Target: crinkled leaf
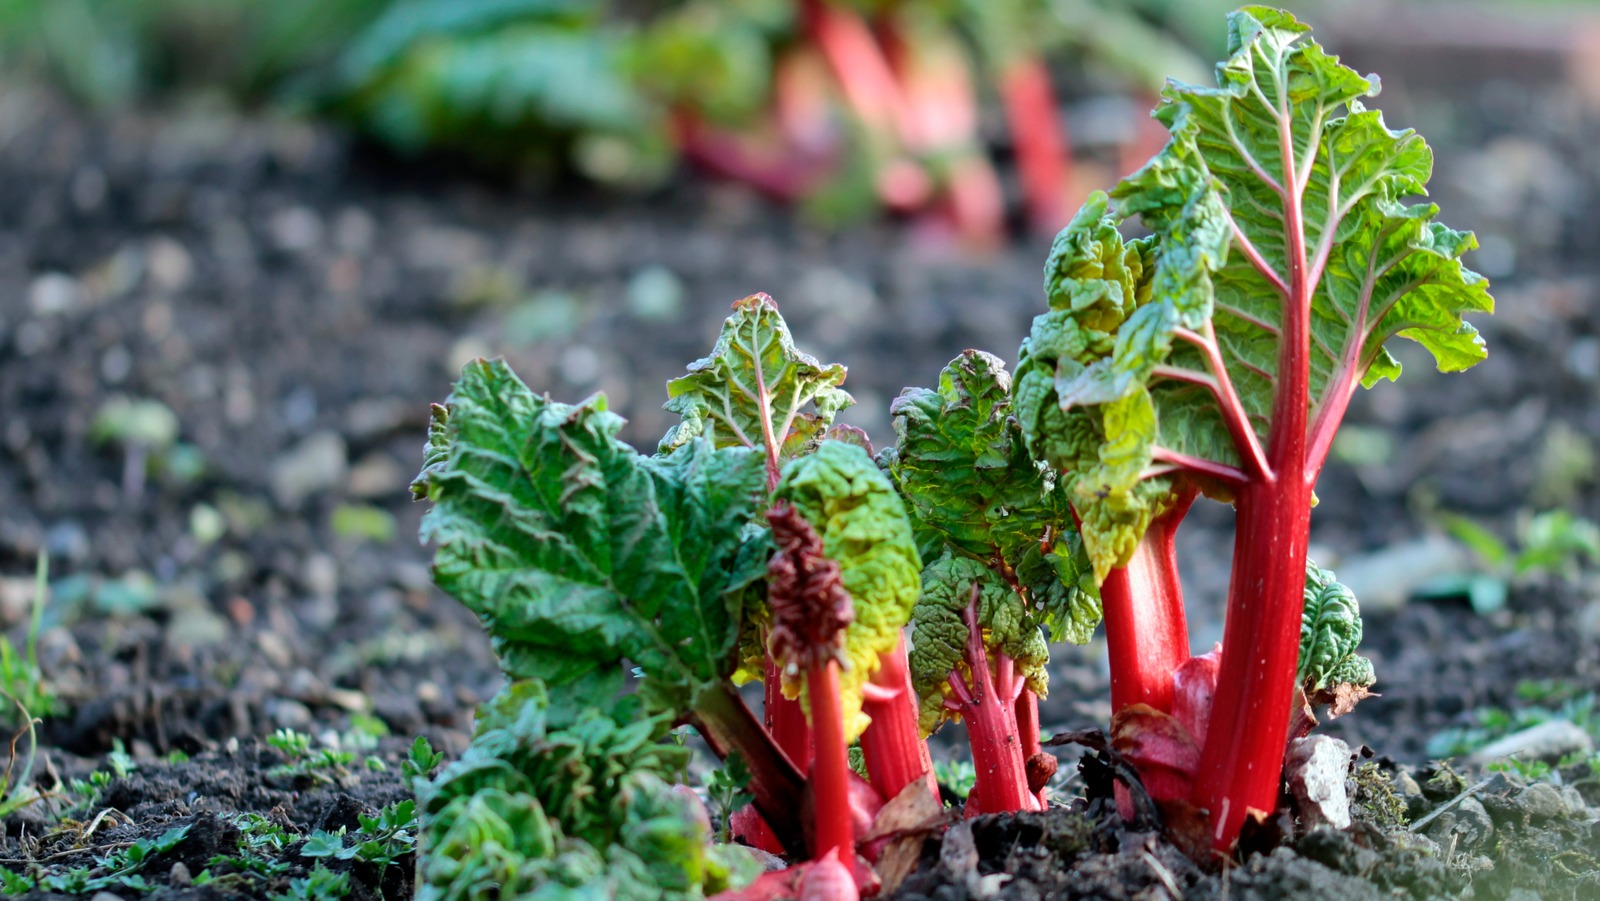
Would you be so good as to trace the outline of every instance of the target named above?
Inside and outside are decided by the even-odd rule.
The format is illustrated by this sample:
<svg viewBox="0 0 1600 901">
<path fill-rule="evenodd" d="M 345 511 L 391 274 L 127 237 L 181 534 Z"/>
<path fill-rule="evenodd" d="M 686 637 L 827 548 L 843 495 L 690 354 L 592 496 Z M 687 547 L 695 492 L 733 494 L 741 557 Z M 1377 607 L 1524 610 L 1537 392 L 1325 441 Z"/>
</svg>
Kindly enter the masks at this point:
<svg viewBox="0 0 1600 901">
<path fill-rule="evenodd" d="M 669 717 L 642 715 L 634 698 L 603 708 L 591 707 L 575 715 L 551 704 L 551 695 L 538 680 L 513 681 L 481 709 L 474 740 L 460 759 L 419 785 L 421 851 L 418 896 L 429 900 L 484 897 L 690 899 L 723 886 L 728 866 L 708 858 L 706 830 L 693 809 L 694 802 L 672 790 L 671 782 L 681 777 L 689 752 L 680 746 L 661 742 L 670 726 Z"/>
<path fill-rule="evenodd" d="M 1086 640 L 1099 620 L 1098 592 L 1092 581 L 1081 580 L 1074 565 L 1081 560 L 1067 493 L 1052 471 L 1037 464 L 1027 452 L 1018 424 L 1011 414 L 1011 379 L 1001 359 L 970 349 L 944 367 L 937 390 L 907 388 L 891 407 L 898 440 L 893 454 L 881 458 L 906 498 L 918 531 L 938 536 L 937 545 L 923 540 L 920 544 L 942 554 L 944 546 L 1011 571 L 1024 593 L 1014 603 L 1044 617 L 1054 637 Z"/>
<path fill-rule="evenodd" d="M 964 617 L 977 589 L 976 616 L 990 654 L 1004 654 L 1015 659 L 1018 675 L 1041 697 L 1047 694 L 1046 668 L 1049 650 L 1037 619 L 1019 601 L 1013 588 L 993 569 L 972 557 L 950 553 L 931 563 L 922 573 L 922 589 L 913 612 L 913 629 L 909 664 L 914 688 L 919 700 L 919 724 L 925 735 L 956 714 L 944 706 L 950 695 L 950 679 L 958 675 L 972 683 L 974 661 L 968 658 L 969 627 Z"/>
<path fill-rule="evenodd" d="M 1356 598 L 1348 587 L 1336 581 L 1334 574 L 1308 561 L 1297 678 L 1309 695 L 1334 684 L 1348 683 L 1361 687 L 1370 686 L 1376 679 L 1370 660 L 1355 654 L 1363 635 L 1363 626 Z"/>
<path fill-rule="evenodd" d="M 869 722 L 861 710 L 861 692 L 879 665 L 879 655 L 894 649 L 920 590 L 920 561 L 903 501 L 869 455 L 858 445 L 826 441 L 814 453 L 792 460 L 784 469 L 775 496 L 790 501 L 822 537 L 824 554 L 841 565 L 841 583 L 854 602 L 854 619 L 845 632 L 845 663 L 840 678 L 846 734 L 852 741 Z"/>
<path fill-rule="evenodd" d="M 1199 344 L 1214 340 L 1248 434 L 1263 444 L 1269 439 L 1287 287 L 1293 285 L 1285 223 L 1299 221 L 1310 304 L 1309 410 L 1342 409 L 1344 386 L 1398 376 L 1399 366 L 1383 347 L 1395 335 L 1423 343 L 1444 371 L 1461 370 L 1484 358 L 1484 343 L 1462 314 L 1493 311 L 1485 280 L 1459 262 L 1476 240 L 1433 221 L 1437 207 L 1405 202 L 1423 192 L 1432 167 L 1431 151 L 1413 130 L 1393 131 L 1359 99 L 1377 93 L 1377 80 L 1359 76 L 1305 36 L 1308 29 L 1285 12 L 1250 6 L 1229 17 L 1230 58 L 1219 66 L 1216 88 L 1170 82 L 1156 114 L 1173 136 L 1161 153 L 1116 188 L 1117 214 L 1097 194 L 1058 238 L 1045 277 L 1051 312 L 1037 318 L 1018 367 L 1017 411 L 1032 452 L 1066 471 L 1073 496 L 1085 521 L 1084 537 L 1098 576 L 1125 560 L 1172 485 L 1138 493 L 1129 482 L 1183 477 L 1213 496 L 1228 499 L 1225 488 L 1190 465 L 1150 465 L 1153 457 L 1183 456 L 1239 468 L 1249 449 L 1233 440 L 1207 381 L 1213 378 Z M 1119 216 L 1139 216 L 1152 237 L 1125 243 L 1115 232 Z M 1109 457 L 1101 447 L 1109 437 L 1120 446 Z"/>
<path fill-rule="evenodd" d="M 737 300 L 710 355 L 689 365 L 687 374 L 668 383 L 669 400 L 664 409 L 682 416 L 682 422 L 669 431 L 660 445 L 666 452 L 709 434 L 717 447 L 746 447 L 764 450 L 774 471 L 784 461 L 800 454 L 827 431 L 835 414 L 854 403 L 850 395 L 838 387 L 847 375 L 843 365 L 821 365 L 815 358 L 798 351 L 773 299 L 764 293 Z"/>
<path fill-rule="evenodd" d="M 694 689 L 730 671 L 741 609 L 735 592 L 759 577 L 766 560 L 743 549 L 753 538 L 746 525 L 758 510 L 765 480 L 760 456 L 742 448 L 713 449 L 705 442 L 688 443 L 667 456 L 646 459 L 615 437 L 622 423 L 598 397 L 574 407 L 534 396 L 501 361 L 469 363 L 448 402 L 447 446 L 423 477 L 433 507 L 424 518 L 423 536 L 438 542 L 434 571 L 438 585 L 478 614 L 489 632 L 503 668 L 512 678 L 536 677 L 557 685 L 610 685 L 611 674 L 627 659 L 643 670 L 652 699 L 682 713 Z"/>
</svg>

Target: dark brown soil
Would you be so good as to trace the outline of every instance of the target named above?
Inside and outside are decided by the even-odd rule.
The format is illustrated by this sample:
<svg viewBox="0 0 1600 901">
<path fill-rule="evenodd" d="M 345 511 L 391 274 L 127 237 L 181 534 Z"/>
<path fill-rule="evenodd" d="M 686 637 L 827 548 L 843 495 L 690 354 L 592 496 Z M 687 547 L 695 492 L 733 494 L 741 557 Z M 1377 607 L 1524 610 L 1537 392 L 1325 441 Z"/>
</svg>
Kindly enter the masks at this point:
<svg viewBox="0 0 1600 901">
<path fill-rule="evenodd" d="M 310 869 L 297 848 L 314 829 L 335 830 L 406 797 L 399 770 L 411 737 L 423 733 L 450 756 L 464 747 L 473 706 L 497 688 L 496 668 L 474 621 L 430 586 L 405 485 L 418 465 L 428 402 L 444 396 L 457 365 L 474 354 L 504 354 L 530 384 L 571 400 L 604 389 L 642 447 L 665 430 L 663 383 L 706 349 L 730 301 L 758 290 L 774 294 L 806 349 L 849 365 L 857 406 L 844 418 L 886 439 L 889 400 L 969 346 L 1011 357 L 1039 303 L 1040 241 L 982 258 L 924 241 L 889 223 L 824 236 L 740 189 L 687 182 L 654 197 L 621 199 L 574 188 L 553 196 L 454 175 L 445 162 L 405 169 L 321 128 L 205 108 L 89 118 L 40 90 L 0 88 L 0 450 L 0 625 L 20 644 L 38 552 L 50 551 L 52 593 L 39 650 L 60 711 L 42 722 L 36 783 L 53 797 L 6 819 L 0 857 L 12 873 L 76 866 L 187 823 L 189 834 L 142 869 L 159 899 L 265 896 Z M 1437 151 L 1436 199 L 1448 223 L 1478 228 L 1502 311 L 1483 323 L 1491 360 L 1466 375 L 1442 377 L 1409 356 L 1404 382 L 1358 396 L 1349 422 L 1388 444 L 1349 451 L 1322 476 L 1312 542 L 1335 570 L 1437 530 L 1439 511 L 1468 514 L 1506 535 L 1525 510 L 1561 506 L 1600 519 L 1593 450 L 1600 428 L 1600 172 L 1592 151 L 1600 126 L 1580 90 L 1537 66 L 1501 69 L 1445 53 L 1453 78 L 1407 61 L 1408 90 L 1383 58 L 1356 60 L 1387 75 L 1383 105 L 1398 124 L 1419 126 Z M 1600 848 L 1592 777 L 1560 817 L 1529 820 L 1511 783 L 1473 795 L 1492 830 L 1465 814 L 1417 837 L 1369 824 L 1346 834 L 1316 832 L 1222 872 L 1205 872 L 1147 833 L 1127 830 L 1099 800 L 1044 814 L 973 821 L 974 860 L 933 847 L 902 897 L 1081 898 L 1600 898 Z M 1404 801 L 1417 819 L 1460 792 L 1427 789 L 1429 745 L 1443 730 L 1482 725 L 1476 711 L 1581 703 L 1600 686 L 1600 583 L 1594 565 L 1516 581 L 1505 608 L 1484 616 L 1456 597 L 1368 610 L 1366 652 L 1376 660 L 1381 695 L 1329 729 L 1420 784 Z M 1197 646 L 1219 637 L 1230 512 L 1197 509 L 1181 541 Z M 219 887 L 185 884 L 236 839 L 241 814 L 264 815 L 297 838 L 280 852 L 288 871 Z M 1102 650 L 1060 648 L 1045 727 L 1090 729 L 1109 718 Z M 330 778 L 272 775 L 282 756 L 257 742 L 282 727 L 334 744 L 363 729 L 392 734 Z M 96 440 L 96 414 L 117 397 L 158 400 L 176 415 L 179 447 L 143 452 Z M 409 897 L 409 876 L 343 862 L 355 897 Z M 70 781 L 103 769 L 119 741 L 137 766 L 90 796 L 71 794 Z"/>
</svg>

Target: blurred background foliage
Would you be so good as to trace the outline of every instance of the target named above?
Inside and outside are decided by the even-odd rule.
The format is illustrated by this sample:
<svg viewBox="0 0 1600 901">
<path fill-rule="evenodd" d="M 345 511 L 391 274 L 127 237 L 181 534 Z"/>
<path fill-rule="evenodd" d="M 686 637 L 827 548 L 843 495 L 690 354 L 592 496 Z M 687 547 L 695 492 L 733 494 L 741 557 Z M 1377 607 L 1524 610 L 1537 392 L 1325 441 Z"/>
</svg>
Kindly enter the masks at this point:
<svg viewBox="0 0 1600 901">
<path fill-rule="evenodd" d="M 803 39 L 798 1 L 776 0 L 0 0 L 0 62 L 11 75 L 47 78 L 87 105 L 100 108 L 200 94 L 251 107 L 264 105 L 336 118 L 404 154 L 445 148 L 464 152 L 482 163 L 543 171 L 575 171 L 607 183 L 652 185 L 668 173 L 676 156 L 672 118 L 683 110 L 719 127 L 748 128 L 772 105 L 778 57 Z M 1203 78 L 1202 59 L 1214 58 L 1223 39 L 1217 24 L 1232 0 L 852 0 L 835 4 L 875 20 L 896 16 L 918 40 L 956 42 L 981 71 L 997 67 L 1014 47 L 1041 53 L 1100 80 L 1148 92 L 1168 74 Z"/>
</svg>

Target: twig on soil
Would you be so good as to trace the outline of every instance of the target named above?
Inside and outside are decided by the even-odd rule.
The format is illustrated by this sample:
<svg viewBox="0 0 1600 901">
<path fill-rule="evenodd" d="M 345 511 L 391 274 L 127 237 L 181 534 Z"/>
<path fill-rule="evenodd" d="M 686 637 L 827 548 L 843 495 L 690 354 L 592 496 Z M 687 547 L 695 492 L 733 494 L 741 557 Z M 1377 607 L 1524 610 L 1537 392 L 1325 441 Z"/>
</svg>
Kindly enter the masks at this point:
<svg viewBox="0 0 1600 901">
<path fill-rule="evenodd" d="M 1409 831 L 1416 833 L 1442 814 L 1453 808 L 1485 787 L 1492 781 L 1492 777 L 1482 780 L 1444 803 L 1425 816 L 1410 825 Z"/>
<path fill-rule="evenodd" d="M 80 840 L 88 837 L 92 835 L 98 827 L 101 822 L 110 814 L 118 811 L 108 807 L 102 810 L 92 819 L 84 830 L 80 835 Z"/>
<path fill-rule="evenodd" d="M 1181 901 L 1183 893 L 1177 884 L 1174 874 L 1157 858 L 1146 848 L 1142 851 L 1141 856 L 1167 889 L 1174 901 Z"/>
<path fill-rule="evenodd" d="M 15 858 L 0 858 L 0 864 L 15 865 L 40 864 L 80 854 L 100 854 L 133 846 L 137 842 L 131 841 L 120 841 L 100 846 L 90 847 L 79 847 L 65 850 L 41 857 Z"/>
</svg>

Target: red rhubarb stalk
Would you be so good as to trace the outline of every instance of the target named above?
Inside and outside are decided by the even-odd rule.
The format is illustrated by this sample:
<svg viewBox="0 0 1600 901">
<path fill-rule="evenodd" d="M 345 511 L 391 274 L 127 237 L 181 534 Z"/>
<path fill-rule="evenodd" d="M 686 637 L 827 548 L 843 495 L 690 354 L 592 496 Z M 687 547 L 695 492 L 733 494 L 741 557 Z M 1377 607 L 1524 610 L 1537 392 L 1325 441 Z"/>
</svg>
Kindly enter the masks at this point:
<svg viewBox="0 0 1600 901">
<path fill-rule="evenodd" d="M 1038 696 L 1024 685 L 1014 705 L 1014 710 L 1026 777 L 1029 788 L 1038 800 L 1042 810 L 1047 804 L 1047 793 L 1045 785 L 1056 772 L 1058 761 L 1053 755 L 1044 752 L 1040 727 Z"/>
<path fill-rule="evenodd" d="M 812 798 L 810 857 L 815 858 L 834 848 L 854 860 L 854 829 L 851 800 L 851 780 L 838 675 L 846 627 L 854 620 L 853 601 L 841 584 L 839 563 L 824 555 L 822 539 L 808 521 L 788 501 L 782 501 L 766 514 L 778 549 L 768 565 L 768 598 L 773 618 L 767 650 L 790 686 L 798 676 L 804 675 L 813 739 L 810 787 Z M 763 810 L 764 818 L 776 829 L 775 813 Z"/>
<path fill-rule="evenodd" d="M 926 742 L 919 737 L 917 703 L 912 687 L 905 643 L 903 636 L 893 651 L 880 655 L 880 665 L 864 691 L 863 710 L 871 719 L 871 723 L 862 735 L 860 742 L 870 782 L 885 802 L 893 799 L 910 783 L 920 778 L 925 780 L 930 790 L 937 794 L 937 786 L 932 771 L 932 761 Z"/>
<path fill-rule="evenodd" d="M 980 814 L 1039 809 L 1039 799 L 1028 791 L 1026 770 L 1015 712 L 1015 702 L 1022 685 L 1015 673 L 1013 660 L 1001 655 L 992 671 L 976 609 L 980 590 L 975 584 L 965 617 L 969 631 L 967 654 L 970 673 L 952 673 L 951 684 L 958 709 L 967 726 L 977 778 L 966 812 L 968 817 Z"/>
<path fill-rule="evenodd" d="M 786 697 L 783 693 L 781 685 L 782 679 L 780 666 L 774 661 L 768 660 L 766 667 L 766 679 L 764 690 L 766 726 L 777 744 L 802 772 L 809 768 L 813 757 L 813 736 L 804 710 L 799 700 Z"/>
<path fill-rule="evenodd" d="M 1113 713 L 1133 704 L 1143 703 L 1163 712 L 1172 712 L 1173 673 L 1190 657 L 1189 640 L 1177 565 L 1175 538 L 1178 527 L 1196 496 L 1192 489 L 1180 494 L 1172 508 L 1152 521 L 1127 566 L 1111 570 L 1101 587 L 1101 593 L 1112 680 Z"/>
<path fill-rule="evenodd" d="M 1214 845 L 1221 851 L 1230 848 L 1246 816 L 1253 810 L 1266 813 L 1275 808 L 1295 686 L 1314 470 L 1308 466 L 1307 426 L 1310 388 L 1311 312 L 1315 282 L 1306 250 L 1302 190 L 1295 179 L 1282 189 L 1286 265 L 1272 421 L 1266 452 L 1269 471 L 1256 473 L 1238 494 L 1235 548 L 1217 691 L 1196 782 L 1194 802 L 1211 812 Z M 1298 173 L 1292 134 L 1286 124 L 1281 130 L 1281 172 Z"/>
<path fill-rule="evenodd" d="M 801 7 L 803 28 L 827 61 L 850 107 L 867 127 L 879 133 L 892 133 L 907 118 L 904 99 L 894 73 L 870 27 L 860 16 L 821 0 L 803 0 Z"/>
<path fill-rule="evenodd" d="M 850 772 L 839 695 L 839 664 L 837 658 L 813 658 L 807 669 L 808 691 L 816 741 L 815 755 L 811 771 L 811 784 L 815 807 L 814 836 L 811 846 L 812 856 L 817 857 L 833 851 L 853 859 L 854 853 L 854 826 L 850 802 Z"/>
</svg>

